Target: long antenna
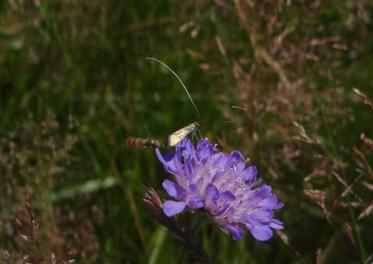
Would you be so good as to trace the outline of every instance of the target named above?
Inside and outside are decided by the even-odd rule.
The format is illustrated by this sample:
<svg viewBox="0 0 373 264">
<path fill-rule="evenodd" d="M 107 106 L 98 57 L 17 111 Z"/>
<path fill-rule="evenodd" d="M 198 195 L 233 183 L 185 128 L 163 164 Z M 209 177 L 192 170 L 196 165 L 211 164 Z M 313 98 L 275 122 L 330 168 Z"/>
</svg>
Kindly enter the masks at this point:
<svg viewBox="0 0 373 264">
<path fill-rule="evenodd" d="M 144 59 L 151 60 L 155 61 L 159 63 L 170 71 L 178 80 L 181 84 L 188 96 L 193 106 L 196 111 L 198 119 L 199 119 L 200 115 L 198 109 L 195 104 L 189 92 L 186 87 L 182 81 L 176 73 L 176 72 L 171 69 L 168 65 L 157 59 L 152 57 L 147 57 Z"/>
</svg>

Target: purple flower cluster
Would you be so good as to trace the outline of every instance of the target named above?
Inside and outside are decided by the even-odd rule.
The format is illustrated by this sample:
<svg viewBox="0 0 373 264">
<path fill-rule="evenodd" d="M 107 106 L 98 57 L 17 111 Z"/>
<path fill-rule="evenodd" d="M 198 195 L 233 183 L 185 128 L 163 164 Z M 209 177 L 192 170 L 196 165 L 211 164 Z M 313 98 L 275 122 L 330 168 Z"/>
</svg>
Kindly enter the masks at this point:
<svg viewBox="0 0 373 264">
<path fill-rule="evenodd" d="M 257 177 L 257 170 L 255 166 L 246 166 L 246 161 L 240 152 L 234 151 L 228 155 L 217 151 L 216 145 L 210 144 L 208 139 L 200 139 L 196 147 L 187 137 L 172 150 L 163 155 L 157 148 L 156 153 L 166 171 L 175 176 L 175 182 L 167 179 L 162 184 L 166 192 L 175 200 L 168 200 L 163 203 L 163 211 L 169 217 L 180 213 L 187 207 L 192 210 L 203 210 L 209 214 L 217 225 L 224 231 L 230 233 L 234 240 L 239 240 L 243 235 L 245 226 L 256 239 L 262 241 L 270 239 L 273 234 L 272 229 L 283 229 L 283 223 L 279 220 L 275 219 L 273 210 L 283 207 L 282 203 L 278 201 L 277 196 L 273 194 L 270 186 L 261 184 Z"/>
</svg>

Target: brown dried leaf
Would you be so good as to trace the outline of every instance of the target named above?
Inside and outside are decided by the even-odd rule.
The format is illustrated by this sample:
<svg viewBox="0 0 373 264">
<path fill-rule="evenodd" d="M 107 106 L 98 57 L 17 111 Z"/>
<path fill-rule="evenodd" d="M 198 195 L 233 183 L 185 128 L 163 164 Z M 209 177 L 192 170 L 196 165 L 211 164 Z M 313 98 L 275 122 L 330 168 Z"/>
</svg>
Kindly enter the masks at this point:
<svg viewBox="0 0 373 264">
<path fill-rule="evenodd" d="M 371 201 L 369 205 L 364 209 L 363 210 L 358 217 L 358 221 L 359 220 L 371 214 L 373 210 L 373 201 Z"/>
<path fill-rule="evenodd" d="M 347 223 L 346 222 L 344 228 L 347 235 L 350 241 L 354 246 L 355 248 L 357 247 L 356 240 L 355 240 L 351 226 Z"/>
<path fill-rule="evenodd" d="M 305 188 L 304 193 L 317 203 L 324 213 L 328 221 L 330 220 L 330 213 L 327 209 L 325 205 L 325 201 L 327 198 L 327 193 L 319 190 L 312 190 L 308 189 L 307 191 Z"/>
<path fill-rule="evenodd" d="M 362 184 L 364 186 L 371 191 L 373 191 L 373 184 L 370 183 L 366 181 L 363 181 Z"/>
<path fill-rule="evenodd" d="M 368 105 L 372 110 L 373 108 L 373 102 L 369 99 L 367 95 L 362 92 L 358 89 L 357 88 L 353 88 L 354 93 L 358 95 L 358 97 L 362 100 L 364 104 Z"/>
<path fill-rule="evenodd" d="M 364 144 L 368 146 L 369 150 L 372 151 L 373 149 L 373 141 L 367 136 L 363 133 L 362 133 L 360 137 L 360 138 Z"/>
<path fill-rule="evenodd" d="M 321 248 L 318 248 L 316 252 L 316 264 L 321 264 L 321 260 L 322 252 Z"/>
</svg>

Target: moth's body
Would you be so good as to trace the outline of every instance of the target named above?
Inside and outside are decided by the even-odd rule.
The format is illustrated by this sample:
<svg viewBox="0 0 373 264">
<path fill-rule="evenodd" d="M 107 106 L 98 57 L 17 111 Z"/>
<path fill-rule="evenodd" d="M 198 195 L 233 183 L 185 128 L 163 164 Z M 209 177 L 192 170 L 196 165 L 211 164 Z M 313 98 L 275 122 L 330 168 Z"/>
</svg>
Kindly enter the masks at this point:
<svg viewBox="0 0 373 264">
<path fill-rule="evenodd" d="M 165 146 L 170 147 L 176 146 L 179 143 L 191 133 L 195 131 L 199 127 L 199 123 L 198 122 L 194 122 L 174 132 L 167 137 L 165 144 Z"/>
<path fill-rule="evenodd" d="M 159 148 L 163 146 L 162 145 L 158 140 L 150 138 L 149 138 L 129 137 L 124 139 L 123 144 L 130 147 L 139 148 L 155 147 Z"/>
</svg>

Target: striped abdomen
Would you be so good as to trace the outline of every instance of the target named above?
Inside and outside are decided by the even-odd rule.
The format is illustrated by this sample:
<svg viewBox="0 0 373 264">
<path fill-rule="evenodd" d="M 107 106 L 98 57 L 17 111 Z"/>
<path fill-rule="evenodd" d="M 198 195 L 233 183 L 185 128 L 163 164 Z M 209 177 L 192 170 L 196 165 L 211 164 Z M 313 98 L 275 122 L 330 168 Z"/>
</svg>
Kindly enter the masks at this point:
<svg viewBox="0 0 373 264">
<path fill-rule="evenodd" d="M 124 139 L 123 144 L 130 147 L 140 148 L 144 148 L 152 146 L 152 147 L 156 147 L 160 148 L 161 147 L 161 143 L 158 140 L 149 138 L 130 137 Z"/>
</svg>

